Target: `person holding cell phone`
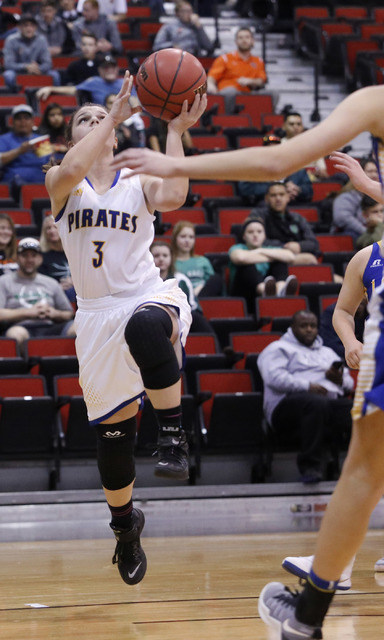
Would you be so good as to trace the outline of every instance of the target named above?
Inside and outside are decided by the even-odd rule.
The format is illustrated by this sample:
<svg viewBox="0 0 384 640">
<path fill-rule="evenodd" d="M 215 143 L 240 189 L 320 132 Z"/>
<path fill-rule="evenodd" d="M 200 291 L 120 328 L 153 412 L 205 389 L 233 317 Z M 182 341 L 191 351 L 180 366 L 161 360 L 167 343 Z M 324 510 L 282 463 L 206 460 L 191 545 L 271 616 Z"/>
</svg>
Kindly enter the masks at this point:
<svg viewBox="0 0 384 640">
<path fill-rule="evenodd" d="M 320 482 L 323 478 L 323 469 L 325 461 L 325 447 L 327 442 L 336 444 L 341 440 L 349 437 L 352 425 L 350 413 L 353 403 L 349 396 L 353 388 L 353 380 L 348 370 L 333 350 L 325 346 L 318 332 L 318 319 L 311 311 L 299 311 L 292 317 L 291 326 L 281 338 L 267 346 L 260 354 L 258 360 L 258 367 L 264 382 L 264 411 L 269 424 L 281 443 L 298 444 L 297 464 L 302 482 L 306 484 Z"/>
</svg>

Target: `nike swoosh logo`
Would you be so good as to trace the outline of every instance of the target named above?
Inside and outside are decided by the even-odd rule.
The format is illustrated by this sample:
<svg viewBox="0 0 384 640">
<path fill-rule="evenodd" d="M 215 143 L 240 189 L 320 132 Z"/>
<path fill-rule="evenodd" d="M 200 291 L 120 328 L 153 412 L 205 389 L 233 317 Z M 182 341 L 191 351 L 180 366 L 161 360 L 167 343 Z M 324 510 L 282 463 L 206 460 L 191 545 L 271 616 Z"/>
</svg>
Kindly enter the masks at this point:
<svg viewBox="0 0 384 640">
<path fill-rule="evenodd" d="M 292 628 L 288 619 L 285 619 L 283 623 L 282 628 L 284 632 L 290 633 L 294 633 L 299 639 L 299 637 L 308 638 L 308 634 L 299 631 L 299 630 Z"/>
<path fill-rule="evenodd" d="M 133 578 L 137 572 L 142 563 L 143 562 L 140 562 L 132 573 L 128 572 L 128 576 L 129 578 Z"/>
<path fill-rule="evenodd" d="M 160 461 L 158 462 L 158 466 L 167 466 L 168 464 L 168 462 L 164 462 Z"/>
</svg>

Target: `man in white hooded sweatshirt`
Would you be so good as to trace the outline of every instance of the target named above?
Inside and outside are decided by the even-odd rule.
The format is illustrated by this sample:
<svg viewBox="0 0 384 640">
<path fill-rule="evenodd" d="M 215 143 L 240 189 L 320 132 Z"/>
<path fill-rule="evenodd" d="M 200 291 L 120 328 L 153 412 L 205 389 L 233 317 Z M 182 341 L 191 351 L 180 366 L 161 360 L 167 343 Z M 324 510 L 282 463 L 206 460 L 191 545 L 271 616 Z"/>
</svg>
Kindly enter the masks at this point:
<svg viewBox="0 0 384 640">
<path fill-rule="evenodd" d="M 281 338 L 267 346 L 258 357 L 258 365 L 264 384 L 264 410 L 267 420 L 278 436 L 279 441 L 292 443 L 298 439 L 300 444 L 297 462 L 302 482 L 307 483 L 319 482 L 323 477 L 322 468 L 324 443 L 332 437 L 337 441 L 344 434 L 350 434 L 352 424 L 350 413 L 353 401 L 348 397 L 354 386 L 352 377 L 337 354 L 331 348 L 324 346 L 322 339 L 318 334 L 318 322 L 315 314 L 308 311 L 299 311 L 292 317 L 291 326 Z"/>
</svg>

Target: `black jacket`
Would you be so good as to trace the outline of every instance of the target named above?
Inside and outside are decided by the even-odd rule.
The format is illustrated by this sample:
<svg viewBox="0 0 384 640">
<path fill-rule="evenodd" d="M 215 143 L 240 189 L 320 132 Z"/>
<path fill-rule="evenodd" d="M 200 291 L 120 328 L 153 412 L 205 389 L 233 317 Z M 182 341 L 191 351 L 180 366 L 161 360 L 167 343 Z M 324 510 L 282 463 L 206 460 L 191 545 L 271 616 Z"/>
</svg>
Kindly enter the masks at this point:
<svg viewBox="0 0 384 640">
<path fill-rule="evenodd" d="M 292 241 L 300 243 L 301 252 L 307 252 L 316 255 L 320 255 L 319 243 L 313 231 L 308 223 L 302 216 L 287 209 L 283 215 L 274 212 L 270 209 L 264 210 L 253 209 L 251 213 L 251 217 L 259 217 L 264 219 L 266 236 L 269 240 L 275 241 L 277 246 L 282 246 L 286 243 Z"/>
</svg>

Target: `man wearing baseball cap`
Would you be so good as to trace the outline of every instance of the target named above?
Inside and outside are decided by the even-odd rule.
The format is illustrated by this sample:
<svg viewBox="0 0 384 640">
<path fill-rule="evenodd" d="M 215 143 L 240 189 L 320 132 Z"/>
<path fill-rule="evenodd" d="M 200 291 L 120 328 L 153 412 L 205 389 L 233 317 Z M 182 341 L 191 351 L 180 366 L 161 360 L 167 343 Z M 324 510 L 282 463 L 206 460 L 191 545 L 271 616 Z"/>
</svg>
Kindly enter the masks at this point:
<svg viewBox="0 0 384 640">
<path fill-rule="evenodd" d="M 119 68 L 118 63 L 111 53 L 107 53 L 98 55 L 98 74 L 88 78 L 75 86 L 56 86 L 44 87 L 38 90 L 36 94 L 37 99 L 45 101 L 51 94 L 74 95 L 78 95 L 80 103 L 91 102 L 104 105 L 107 97 L 111 93 L 115 94 L 119 93 L 123 82 L 123 78 L 119 76 Z M 138 105 L 136 90 L 132 87 L 130 102 L 133 107 Z"/>
<path fill-rule="evenodd" d="M 37 273 L 43 259 L 40 243 L 37 239 L 29 237 L 20 240 L 17 250 L 17 256 L 18 270 L 0 277 L 0 325 L 6 336 L 16 339 L 20 347 L 29 336 L 47 335 L 74 335 L 73 322 L 74 311 L 60 285 L 52 277 Z"/>
<path fill-rule="evenodd" d="M 17 196 L 16 190 L 21 184 L 28 183 L 44 183 L 44 174 L 42 170 L 42 166 L 49 161 L 49 155 L 39 157 L 35 152 L 35 146 L 32 141 L 40 136 L 34 131 L 33 110 L 29 105 L 21 104 L 14 107 L 12 111 L 12 129 L 8 132 L 0 136 L 0 166 L 1 180 L 6 182 L 11 185 L 11 191 L 16 198 Z"/>
<path fill-rule="evenodd" d="M 24 13 L 20 18 L 17 31 L 6 38 L 4 44 L 4 79 L 9 89 L 13 92 L 17 92 L 17 84 L 16 80 L 17 74 L 30 74 L 34 75 L 47 74 L 51 75 L 54 83 L 60 84 L 60 73 L 52 68 L 52 61 L 46 37 L 42 34 L 38 33 L 38 26 L 36 18 L 32 14 Z"/>
</svg>

